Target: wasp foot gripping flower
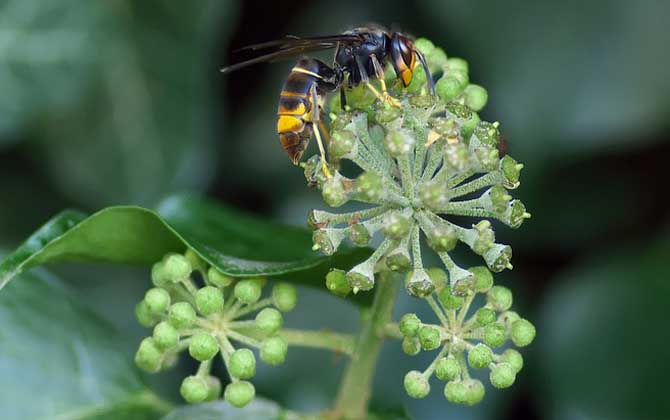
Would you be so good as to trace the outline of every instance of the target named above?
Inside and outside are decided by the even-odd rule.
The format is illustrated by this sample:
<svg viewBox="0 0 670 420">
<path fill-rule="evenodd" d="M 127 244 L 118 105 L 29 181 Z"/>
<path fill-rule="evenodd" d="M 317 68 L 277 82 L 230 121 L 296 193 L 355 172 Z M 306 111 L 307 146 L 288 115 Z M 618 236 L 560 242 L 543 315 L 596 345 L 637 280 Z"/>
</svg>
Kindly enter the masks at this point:
<svg viewBox="0 0 670 420">
<path fill-rule="evenodd" d="M 296 287 L 285 283 L 274 284 L 269 297 L 263 297 L 263 289 L 266 285 L 266 280 L 262 278 L 235 279 L 222 274 L 189 251 L 185 255 L 169 254 L 152 267 L 152 281 L 155 287 L 146 292 L 144 299 L 136 306 L 137 319 L 144 327 L 153 327 L 152 335 L 142 340 L 135 356 L 135 363 L 143 370 L 154 373 L 173 366 L 179 353 L 188 349 L 189 355 L 200 363 L 196 373 L 183 379 L 180 389 L 181 396 L 190 404 L 221 398 L 222 388 L 220 380 L 210 374 L 214 357 L 220 356 L 232 380 L 223 390 L 223 398 L 234 407 L 241 407 L 249 403 L 255 396 L 254 385 L 248 381 L 256 375 L 256 354 L 250 349 L 256 349 L 261 360 L 271 366 L 284 363 L 289 345 L 279 334 L 283 325 L 283 313 L 293 309 L 297 301 Z M 193 273 L 198 272 L 203 284 L 198 284 Z"/>
<path fill-rule="evenodd" d="M 498 350 L 510 341 L 515 345 L 521 347 L 529 345 L 534 340 L 535 328 L 531 323 L 510 310 L 512 303 L 512 292 L 503 286 L 492 286 L 492 275 L 486 267 L 481 266 L 469 269 L 476 274 L 473 290 L 464 296 L 455 296 L 447 285 L 425 298 L 438 319 L 438 324 L 423 323 L 414 313 L 404 315 L 397 326 L 403 336 L 402 348 L 408 355 L 415 355 L 422 351 L 439 350 L 433 361 L 423 372 L 411 371 L 406 374 L 404 384 L 408 395 L 415 398 L 424 398 L 430 390 L 429 379 L 434 375 L 441 381 L 445 381 L 444 395 L 448 401 L 472 406 L 482 400 L 485 392 L 483 384 L 470 376 L 469 369 L 488 369 L 490 383 L 496 388 L 507 388 L 513 384 L 517 373 L 523 368 L 523 358 L 517 350 L 509 348 L 503 351 Z M 485 295 L 485 304 L 474 312 L 470 310 L 477 293 Z"/>
<path fill-rule="evenodd" d="M 492 274 L 512 268 L 512 247 L 498 242 L 491 221 L 496 220 L 512 228 L 518 228 L 530 215 L 522 202 L 513 198 L 510 192 L 518 187 L 523 166 L 506 153 L 498 122 L 481 121 L 478 113 L 485 105 L 489 96 L 483 87 L 470 83 L 468 63 L 458 58 L 448 58 L 444 51 L 425 39 L 418 39 L 415 46 L 423 52 L 432 73 L 441 75 L 435 86 L 435 95 L 431 95 L 423 68 L 415 67 L 411 84 L 403 89 L 396 82 L 394 94 L 403 107 L 397 108 L 362 95 L 359 89 L 351 94 L 344 110 L 336 97 L 331 101 L 330 130 L 333 135 L 328 147 L 332 179 L 322 175 L 320 156 L 311 157 L 303 166 L 308 185 L 319 188 L 327 205 L 334 207 L 355 203 L 359 210 L 342 213 L 313 209 L 307 222 L 313 230 L 314 249 L 330 256 L 348 241 L 355 246 L 378 244 L 370 257 L 346 272 L 335 270 L 328 274 L 325 285 L 334 293 L 342 296 L 375 287 L 375 274 L 384 271 L 405 272 L 405 289 L 412 295 L 426 300 L 439 320 L 439 324 L 425 324 L 412 314 L 404 316 L 399 323 L 403 351 L 410 355 L 438 349 L 438 356 L 424 372 L 412 371 L 405 376 L 404 384 L 408 394 L 415 398 L 424 398 L 430 391 L 429 379 L 433 374 L 447 383 L 443 391 L 448 401 L 472 406 L 482 400 L 485 390 L 483 384 L 469 375 L 469 369 L 490 369 L 490 383 L 497 388 L 510 387 L 523 364 L 522 356 L 513 349 L 498 352 L 509 340 L 518 346 L 530 345 L 536 332 L 532 324 L 509 311 L 513 295 L 508 288 L 493 285 Z M 455 262 L 451 254 L 460 242 L 481 257 L 486 265 L 466 269 Z M 444 267 L 428 269 L 424 267 L 424 253 L 430 250 L 439 257 Z M 468 312 L 477 293 L 486 294 L 486 304 L 473 313 Z M 388 71 L 387 83 L 394 84 L 394 75 Z M 464 216 L 473 220 L 461 224 Z"/>
</svg>

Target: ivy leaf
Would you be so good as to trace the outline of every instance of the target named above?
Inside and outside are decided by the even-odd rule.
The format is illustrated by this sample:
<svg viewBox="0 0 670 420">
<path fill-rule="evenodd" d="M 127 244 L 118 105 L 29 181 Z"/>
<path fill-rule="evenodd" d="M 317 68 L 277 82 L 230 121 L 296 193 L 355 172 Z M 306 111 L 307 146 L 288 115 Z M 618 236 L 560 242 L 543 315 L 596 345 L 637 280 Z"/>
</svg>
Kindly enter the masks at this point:
<svg viewBox="0 0 670 420">
<path fill-rule="evenodd" d="M 113 328 L 81 303 L 81 299 L 56 278 L 44 270 L 21 275 L 23 281 L 12 282 L 0 295 L 0 388 L 0 403 L 3 418 L 20 419 L 52 418 L 67 419 L 152 419 L 168 411 L 171 404 L 161 400 L 143 384 L 137 371 L 125 353 L 122 339 Z"/>
<path fill-rule="evenodd" d="M 212 201 L 194 196 L 174 196 L 164 201 L 159 207 L 158 212 L 137 206 L 121 206 L 109 207 L 89 216 L 80 212 L 67 210 L 54 217 L 31 236 L 14 252 L 0 263 L 0 289 L 21 272 L 42 264 L 63 261 L 88 262 L 104 262 L 122 264 L 151 264 L 169 252 L 183 252 L 189 247 L 211 265 L 230 276 L 273 276 L 313 269 L 312 275 L 305 273 L 297 277 L 285 276 L 286 281 L 322 287 L 326 270 L 330 267 L 347 268 L 369 255 L 368 249 L 352 249 L 331 257 L 325 257 L 311 250 L 311 235 L 307 229 L 280 225 L 245 215 L 240 212 L 226 208 Z"/>
</svg>

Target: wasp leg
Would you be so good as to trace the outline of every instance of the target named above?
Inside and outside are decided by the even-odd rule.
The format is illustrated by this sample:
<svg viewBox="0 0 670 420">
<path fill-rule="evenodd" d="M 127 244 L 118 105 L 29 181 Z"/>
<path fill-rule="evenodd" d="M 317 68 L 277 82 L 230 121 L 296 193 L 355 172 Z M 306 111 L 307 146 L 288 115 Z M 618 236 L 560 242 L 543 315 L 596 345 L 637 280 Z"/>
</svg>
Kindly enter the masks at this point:
<svg viewBox="0 0 670 420">
<path fill-rule="evenodd" d="M 320 152 L 321 158 L 322 168 L 324 175 L 328 178 L 332 178 L 332 175 L 328 169 L 327 164 L 325 150 L 321 136 L 319 126 L 323 127 L 320 117 L 320 112 L 318 98 L 316 90 L 316 85 L 313 85 L 311 89 L 312 99 L 312 105 L 311 116 L 312 124 L 318 147 Z M 327 139 L 329 140 L 329 135 L 327 135 Z"/>
<path fill-rule="evenodd" d="M 392 105 L 402 109 L 402 104 L 395 98 L 390 95 L 387 90 L 385 81 L 384 77 L 384 73 L 383 69 L 376 56 L 374 54 L 370 56 L 376 75 L 380 82 L 382 91 L 382 95 L 386 101 Z"/>
<path fill-rule="evenodd" d="M 361 62 L 359 57 L 356 57 L 355 61 L 356 61 L 358 69 L 360 73 L 361 77 L 361 82 L 365 84 L 368 89 L 377 97 L 377 99 L 385 103 L 389 103 L 393 106 L 401 107 L 401 103 L 388 95 L 384 96 L 370 83 L 368 75 L 364 65 Z M 393 99 L 393 101 L 389 101 L 389 98 Z"/>
</svg>

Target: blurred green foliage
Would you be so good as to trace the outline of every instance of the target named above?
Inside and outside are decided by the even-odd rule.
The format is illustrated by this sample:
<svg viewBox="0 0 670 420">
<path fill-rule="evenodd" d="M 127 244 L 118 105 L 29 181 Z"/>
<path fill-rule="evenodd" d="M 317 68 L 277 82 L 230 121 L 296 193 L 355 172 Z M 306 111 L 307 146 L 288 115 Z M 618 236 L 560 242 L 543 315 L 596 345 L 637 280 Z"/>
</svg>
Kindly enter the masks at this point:
<svg viewBox="0 0 670 420">
<path fill-rule="evenodd" d="M 500 121 L 513 155 L 525 163 L 523 187 L 517 192 L 534 214 L 523 232 L 501 232 L 500 239 L 515 244 L 514 271 L 499 278 L 514 290 L 521 312 L 538 321 L 538 342 L 518 384 L 504 396 L 493 392 L 481 406 L 470 410 L 446 405 L 441 396 L 417 402 L 402 396 L 401 376 L 415 362 L 390 345 L 383 352 L 374 403 L 382 408 L 404 403 L 416 418 L 630 418 L 637 415 L 652 419 L 662 419 L 669 408 L 644 384 L 661 383 L 665 336 L 661 316 L 668 303 L 668 248 L 660 238 L 667 238 L 670 218 L 666 191 L 670 95 L 667 19 L 670 5 L 661 1 L 526 2 L 404 1 L 365 2 L 327 0 L 290 4 L 222 1 L 181 2 L 120 0 L 105 2 L 2 0 L 0 10 L 0 246 L 12 247 L 62 207 L 78 207 L 89 212 L 109 204 L 154 204 L 176 189 L 205 190 L 214 196 L 283 221 L 303 225 L 307 211 L 320 201 L 318 194 L 305 188 L 301 172 L 290 165 L 275 136 L 277 94 L 291 63 L 260 66 L 224 79 L 217 69 L 236 57 L 229 50 L 291 33 L 303 36 L 330 33 L 369 21 L 398 24 L 405 31 L 430 38 L 450 55 L 468 59 L 472 81 L 489 89 L 489 104 L 482 117 Z M 328 404 L 342 365 L 319 352 L 298 352 L 276 373 L 259 372 L 259 391 L 293 409 L 320 409 Z M 129 303 L 137 300 L 147 273 L 97 267 L 56 269 L 106 318 L 121 328 L 133 324 Z M 347 305 L 331 297 L 307 291 L 309 304 L 287 318 L 287 322 L 351 330 L 358 324 Z M 412 299 L 404 298 L 397 311 L 421 311 Z M 304 386 L 293 380 L 295 371 L 307 375 Z M 120 335 L 132 342 L 136 330 L 123 330 Z"/>
</svg>

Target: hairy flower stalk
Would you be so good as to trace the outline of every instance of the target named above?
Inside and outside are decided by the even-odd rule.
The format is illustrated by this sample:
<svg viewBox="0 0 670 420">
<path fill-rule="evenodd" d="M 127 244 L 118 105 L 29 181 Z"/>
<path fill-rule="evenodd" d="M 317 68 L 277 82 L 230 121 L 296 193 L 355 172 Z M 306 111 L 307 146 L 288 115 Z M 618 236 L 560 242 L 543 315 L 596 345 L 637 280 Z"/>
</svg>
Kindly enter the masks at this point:
<svg viewBox="0 0 670 420">
<path fill-rule="evenodd" d="M 483 87 L 469 83 L 468 64 L 460 58 L 450 58 L 428 40 L 420 39 L 415 44 L 426 56 L 432 73 L 438 76 L 435 97 L 429 94 L 424 70 L 416 66 L 412 83 L 403 90 L 392 72 L 388 72 L 387 84 L 395 84 L 393 95 L 403 104 L 400 109 L 378 101 L 362 85 L 347 92 L 347 107 L 342 111 L 337 95 L 330 103 L 330 140 L 327 147 L 331 177 L 324 176 L 320 156 L 313 156 L 302 165 L 308 185 L 319 187 L 326 205 L 337 207 L 357 202 L 360 209 L 344 213 L 316 210 L 309 213 L 308 224 L 313 230 L 314 249 L 330 256 L 347 242 L 357 246 L 377 245 L 370 257 L 346 272 L 333 271 L 327 280 L 328 289 L 339 295 L 373 289 L 378 273 L 389 271 L 405 273 L 405 288 L 412 295 L 425 299 L 436 314 L 439 324 L 424 324 L 414 316 L 404 317 L 400 324 L 405 352 L 414 355 L 420 351 L 439 350 L 436 359 L 426 370 L 409 372 L 405 378 L 405 387 L 409 395 L 418 398 L 428 395 L 428 379 L 433 375 L 448 382 L 444 394 L 449 401 L 472 405 L 484 396 L 484 385 L 469 376 L 468 368 L 490 368 L 492 385 L 501 388 L 511 385 L 522 364 L 521 356 L 513 349 L 497 355 L 491 351 L 510 339 L 517 345 L 528 345 L 535 333 L 531 324 L 509 310 L 511 291 L 494 286 L 491 274 L 512 268 L 512 247 L 497 242 L 491 219 L 517 229 L 530 215 L 521 201 L 512 198 L 510 191 L 518 187 L 522 165 L 506 153 L 498 122 L 481 121 L 477 113 L 486 105 L 487 93 Z M 460 241 L 481 257 L 486 266 L 465 269 L 450 254 Z M 487 293 L 488 303 L 474 314 L 467 313 L 477 293 Z M 445 267 L 428 269 L 424 265 L 425 251 L 436 253 Z M 472 217 L 473 221 L 467 225 L 457 224 L 455 216 Z"/>
</svg>

